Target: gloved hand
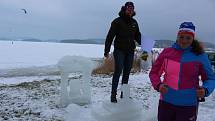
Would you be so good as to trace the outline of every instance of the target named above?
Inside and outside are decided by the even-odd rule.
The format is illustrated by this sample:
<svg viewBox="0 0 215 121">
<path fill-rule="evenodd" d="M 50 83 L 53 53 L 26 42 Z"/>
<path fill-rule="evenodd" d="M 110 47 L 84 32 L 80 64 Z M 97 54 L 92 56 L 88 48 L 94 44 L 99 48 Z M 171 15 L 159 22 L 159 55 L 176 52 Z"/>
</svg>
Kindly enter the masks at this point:
<svg viewBox="0 0 215 121">
<path fill-rule="evenodd" d="M 199 87 L 196 91 L 198 99 L 198 102 L 205 102 L 205 97 L 204 99 L 205 95 L 209 94 L 208 93 L 208 90 L 202 87 Z"/>
<path fill-rule="evenodd" d="M 202 87 L 198 88 L 196 91 L 198 99 L 199 98 L 204 98 L 206 93 L 206 90 Z"/>
<path fill-rule="evenodd" d="M 159 92 L 162 94 L 163 94 L 167 93 L 168 89 L 168 86 L 164 84 L 160 84 L 159 88 Z"/>
<path fill-rule="evenodd" d="M 107 58 L 109 57 L 109 53 L 104 53 L 104 57 Z"/>
</svg>

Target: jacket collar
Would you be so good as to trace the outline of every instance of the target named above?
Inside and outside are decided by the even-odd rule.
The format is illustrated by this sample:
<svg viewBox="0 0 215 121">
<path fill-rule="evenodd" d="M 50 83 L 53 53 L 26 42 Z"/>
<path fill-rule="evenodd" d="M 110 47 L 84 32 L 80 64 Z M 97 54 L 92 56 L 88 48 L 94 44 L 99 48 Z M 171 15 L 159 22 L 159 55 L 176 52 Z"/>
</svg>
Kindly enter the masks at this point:
<svg viewBox="0 0 215 121">
<path fill-rule="evenodd" d="M 190 51 L 192 47 L 190 46 L 186 48 L 181 48 L 179 44 L 175 43 L 171 46 L 174 48 L 178 50 L 185 51 Z"/>
</svg>

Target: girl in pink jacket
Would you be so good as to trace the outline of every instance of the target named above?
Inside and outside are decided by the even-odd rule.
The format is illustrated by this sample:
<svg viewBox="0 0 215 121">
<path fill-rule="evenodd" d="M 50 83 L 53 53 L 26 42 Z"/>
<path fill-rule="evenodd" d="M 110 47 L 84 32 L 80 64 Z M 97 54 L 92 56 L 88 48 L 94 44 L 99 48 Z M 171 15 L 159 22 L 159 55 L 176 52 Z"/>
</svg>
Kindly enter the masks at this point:
<svg viewBox="0 0 215 121">
<path fill-rule="evenodd" d="M 199 42 L 195 38 L 195 27 L 192 22 L 185 22 L 180 25 L 177 37 L 176 43 L 172 47 L 166 48 L 162 51 L 158 58 L 153 65 L 149 75 L 150 79 L 155 90 L 160 91 L 160 98 L 158 110 L 158 121 L 196 121 L 197 117 L 198 103 L 198 98 L 203 98 L 209 96 L 215 87 L 215 76 L 212 70 L 210 62 L 209 62 L 207 54 L 205 54 L 202 47 Z M 199 86 L 200 77 L 203 82 L 203 86 Z M 163 75 L 163 80 L 159 79 Z"/>
</svg>

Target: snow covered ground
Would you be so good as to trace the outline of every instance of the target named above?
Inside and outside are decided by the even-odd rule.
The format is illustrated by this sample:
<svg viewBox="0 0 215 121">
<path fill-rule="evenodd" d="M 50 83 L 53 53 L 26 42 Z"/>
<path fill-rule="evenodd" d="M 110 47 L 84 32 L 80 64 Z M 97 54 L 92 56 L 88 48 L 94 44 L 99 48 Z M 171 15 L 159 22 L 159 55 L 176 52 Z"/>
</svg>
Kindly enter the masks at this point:
<svg viewBox="0 0 215 121">
<path fill-rule="evenodd" d="M 111 85 L 111 76 L 104 75 L 94 76 L 89 79 L 92 90 L 92 104 L 83 106 L 79 106 L 71 103 L 67 108 L 63 108 L 59 107 L 60 93 L 60 80 L 59 73 L 56 66 L 57 61 L 62 57 L 66 55 L 79 55 L 92 58 L 102 58 L 104 45 L 94 45 L 72 44 L 52 43 L 30 42 L 14 42 L 14 43 L 7 41 L 0 41 L 0 108 L 0 120 L 7 120 L 12 121 L 16 120 L 21 121 L 25 120 L 34 121 L 65 121 L 63 120 L 72 121 L 95 121 L 94 117 L 91 114 L 92 108 L 101 105 L 104 101 L 109 101 Z M 131 86 L 131 96 L 133 100 L 140 102 L 143 110 L 141 121 L 154 121 L 156 118 L 158 97 L 158 93 L 152 89 L 147 72 L 139 72 L 141 73 L 131 74 L 129 82 Z M 205 103 L 201 103 L 199 109 L 198 121 L 215 121 L 215 98 L 211 96 L 207 98 Z M 79 74 L 74 74 L 72 78 L 80 78 Z"/>
</svg>

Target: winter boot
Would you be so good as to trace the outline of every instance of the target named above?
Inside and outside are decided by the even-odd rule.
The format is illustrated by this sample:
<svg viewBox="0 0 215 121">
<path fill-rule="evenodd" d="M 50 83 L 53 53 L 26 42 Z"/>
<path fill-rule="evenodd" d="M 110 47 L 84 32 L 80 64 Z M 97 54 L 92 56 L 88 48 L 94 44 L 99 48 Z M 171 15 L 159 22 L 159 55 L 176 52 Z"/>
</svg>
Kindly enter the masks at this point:
<svg viewBox="0 0 215 121">
<path fill-rule="evenodd" d="M 116 97 L 117 93 L 115 92 L 113 93 L 111 93 L 111 102 L 113 103 L 117 103 L 117 101 Z"/>
</svg>

